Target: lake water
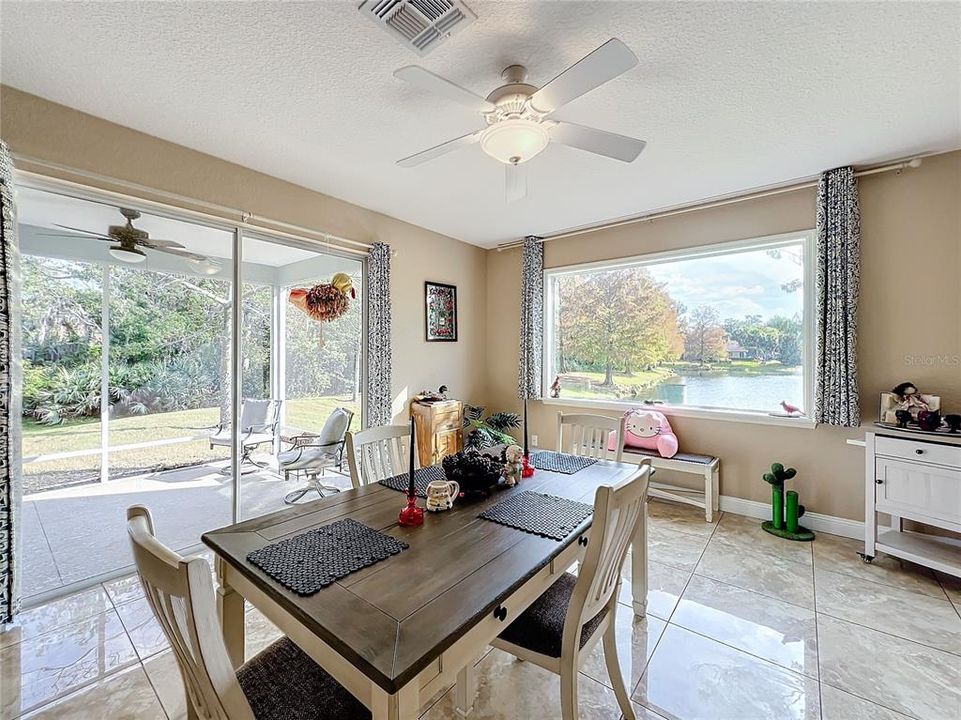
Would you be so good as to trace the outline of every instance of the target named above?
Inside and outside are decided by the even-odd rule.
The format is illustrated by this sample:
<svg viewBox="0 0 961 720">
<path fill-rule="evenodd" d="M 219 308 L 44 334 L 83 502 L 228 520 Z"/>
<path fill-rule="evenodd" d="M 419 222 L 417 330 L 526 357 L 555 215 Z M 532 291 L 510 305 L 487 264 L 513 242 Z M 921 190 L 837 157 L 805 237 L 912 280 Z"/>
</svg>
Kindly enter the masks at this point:
<svg viewBox="0 0 961 720">
<path fill-rule="evenodd" d="M 659 400 L 669 404 L 682 404 L 712 407 L 767 411 L 782 411 L 779 403 L 783 400 L 799 407 L 803 406 L 803 374 L 774 375 L 688 376 L 675 376 L 644 392 L 644 397 Z"/>
</svg>

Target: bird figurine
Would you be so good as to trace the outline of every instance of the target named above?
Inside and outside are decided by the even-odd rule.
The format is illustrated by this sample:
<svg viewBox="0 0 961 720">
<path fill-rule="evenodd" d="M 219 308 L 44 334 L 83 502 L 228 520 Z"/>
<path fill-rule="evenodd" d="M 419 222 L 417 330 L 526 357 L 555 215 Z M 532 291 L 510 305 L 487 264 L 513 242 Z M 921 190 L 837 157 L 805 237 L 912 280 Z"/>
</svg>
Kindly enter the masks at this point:
<svg viewBox="0 0 961 720">
<path fill-rule="evenodd" d="M 780 405 L 788 415 L 804 415 L 803 411 L 799 408 L 791 404 L 786 401 L 781 401 Z"/>
<path fill-rule="evenodd" d="M 345 273 L 336 273 L 329 283 L 321 283 L 309 288 L 294 288 L 289 291 L 289 302 L 302 311 L 309 317 L 319 323 L 330 322 L 339 318 L 345 314 L 349 308 L 349 299 L 356 299 L 356 294 L 350 276 Z M 321 330 L 319 347 L 325 346 L 322 331 Z"/>
</svg>

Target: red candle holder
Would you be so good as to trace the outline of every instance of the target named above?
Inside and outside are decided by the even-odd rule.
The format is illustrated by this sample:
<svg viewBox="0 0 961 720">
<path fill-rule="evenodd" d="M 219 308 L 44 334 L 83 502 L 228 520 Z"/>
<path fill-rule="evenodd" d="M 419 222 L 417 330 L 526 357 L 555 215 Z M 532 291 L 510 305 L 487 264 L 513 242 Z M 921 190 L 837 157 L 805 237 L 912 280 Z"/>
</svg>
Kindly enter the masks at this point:
<svg viewBox="0 0 961 720">
<path fill-rule="evenodd" d="M 424 509 L 416 505 L 416 495 L 409 495 L 407 505 L 401 511 L 398 518 L 398 523 L 403 526 L 419 526 L 423 524 L 424 520 Z"/>
<path fill-rule="evenodd" d="M 523 458 L 522 478 L 527 478 L 532 476 L 535 474 L 535 470 L 533 466 L 529 463 L 529 459 L 526 454 Z"/>
</svg>

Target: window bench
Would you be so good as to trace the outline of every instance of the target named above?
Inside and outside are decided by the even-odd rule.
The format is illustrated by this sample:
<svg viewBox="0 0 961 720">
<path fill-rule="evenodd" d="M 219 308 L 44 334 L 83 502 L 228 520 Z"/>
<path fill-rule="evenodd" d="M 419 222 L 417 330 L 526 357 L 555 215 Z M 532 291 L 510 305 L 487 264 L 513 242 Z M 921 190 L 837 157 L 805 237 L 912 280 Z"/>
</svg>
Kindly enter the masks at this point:
<svg viewBox="0 0 961 720">
<path fill-rule="evenodd" d="M 636 448 L 624 448 L 623 457 L 624 462 L 639 462 L 645 459 L 651 459 L 653 468 L 700 475 L 704 482 L 703 492 L 699 489 L 693 489 L 650 480 L 648 496 L 670 500 L 695 506 L 704 509 L 706 522 L 713 522 L 713 515 L 719 508 L 719 489 L 720 459 L 714 456 L 692 453 L 678 452 L 673 458 L 663 458 L 657 452 Z"/>
</svg>

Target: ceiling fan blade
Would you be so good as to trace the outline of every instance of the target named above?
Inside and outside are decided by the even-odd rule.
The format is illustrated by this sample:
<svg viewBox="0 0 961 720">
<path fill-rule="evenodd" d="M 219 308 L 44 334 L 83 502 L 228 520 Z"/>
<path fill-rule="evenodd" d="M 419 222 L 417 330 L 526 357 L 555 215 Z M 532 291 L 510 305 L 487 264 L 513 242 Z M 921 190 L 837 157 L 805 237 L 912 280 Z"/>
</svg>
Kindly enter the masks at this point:
<svg viewBox="0 0 961 720">
<path fill-rule="evenodd" d="M 458 85 L 419 66 L 411 65 L 394 71 L 394 76 L 419 88 L 445 97 L 480 112 L 491 112 L 495 106 L 490 102 L 482 97 Z"/>
<path fill-rule="evenodd" d="M 75 234 L 42 233 L 36 233 L 36 237 L 56 238 L 67 239 L 77 239 L 77 235 Z M 114 242 L 111 238 L 104 236 L 88 236 L 81 239 L 93 239 Z"/>
<path fill-rule="evenodd" d="M 507 203 L 515 202 L 526 197 L 528 193 L 527 163 L 505 164 L 505 198 Z"/>
<path fill-rule="evenodd" d="M 474 132 L 446 142 L 402 159 L 397 161 L 397 165 L 403 167 L 412 167 L 436 158 L 464 146 L 473 144 L 478 141 L 483 130 L 479 130 Z"/>
<path fill-rule="evenodd" d="M 146 240 L 138 242 L 138 244 L 156 249 L 165 248 L 184 248 L 185 246 L 178 242 L 170 240 L 147 238 Z"/>
<path fill-rule="evenodd" d="M 646 145 L 645 141 L 585 126 L 564 122 L 559 122 L 549 130 L 552 141 L 590 152 L 626 162 L 631 162 L 636 159 Z"/>
<path fill-rule="evenodd" d="M 58 227 L 75 232 L 93 236 L 102 239 L 106 239 L 110 240 L 110 238 L 106 236 L 102 233 L 87 230 L 63 225 L 55 223 L 52 223 L 57 227 Z"/>
<path fill-rule="evenodd" d="M 531 104 L 539 111 L 549 113 L 617 77 L 637 64 L 638 60 L 632 51 L 620 40 L 613 38 L 608 41 L 557 76 L 534 94 L 531 98 Z"/>
<path fill-rule="evenodd" d="M 207 256 L 202 255 L 188 251 L 172 247 L 154 247 L 153 250 L 186 258 L 191 260 L 202 261 L 208 260 Z"/>
</svg>

